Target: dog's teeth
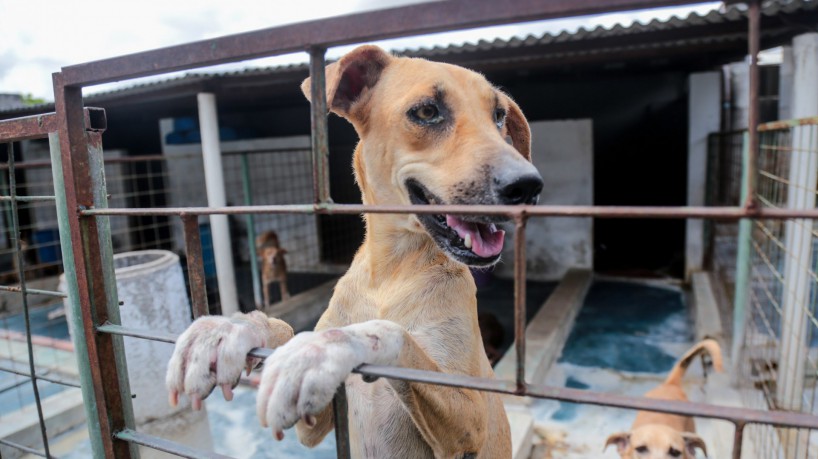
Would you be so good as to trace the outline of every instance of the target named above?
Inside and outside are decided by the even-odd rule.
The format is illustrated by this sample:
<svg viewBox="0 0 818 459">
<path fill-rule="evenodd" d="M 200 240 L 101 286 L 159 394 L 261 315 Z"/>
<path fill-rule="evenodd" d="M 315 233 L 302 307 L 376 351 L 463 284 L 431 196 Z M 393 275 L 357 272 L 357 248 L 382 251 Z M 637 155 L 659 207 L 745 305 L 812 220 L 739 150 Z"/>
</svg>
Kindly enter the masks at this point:
<svg viewBox="0 0 818 459">
<path fill-rule="evenodd" d="M 472 247 L 472 242 L 471 235 L 468 233 L 467 233 L 464 240 L 464 244 L 466 248 L 471 249 Z"/>
</svg>

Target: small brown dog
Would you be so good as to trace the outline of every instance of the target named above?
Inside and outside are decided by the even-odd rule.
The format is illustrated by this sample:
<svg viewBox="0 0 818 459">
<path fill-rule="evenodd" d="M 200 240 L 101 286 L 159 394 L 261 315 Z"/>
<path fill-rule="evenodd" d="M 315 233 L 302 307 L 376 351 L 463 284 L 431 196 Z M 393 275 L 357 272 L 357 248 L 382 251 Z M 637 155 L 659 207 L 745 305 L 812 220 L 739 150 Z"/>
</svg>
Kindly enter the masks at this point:
<svg viewBox="0 0 818 459">
<path fill-rule="evenodd" d="M 707 455 L 705 443 L 695 432 L 694 420 L 689 417 L 655 412 L 639 411 L 630 432 L 622 432 L 609 436 L 606 442 L 605 449 L 611 444 L 615 444 L 618 452 L 623 459 L 656 459 L 679 458 L 690 459 L 695 458 L 695 449 L 699 448 Z M 681 381 L 691 362 L 698 356 L 706 352 L 710 355 L 715 370 L 723 372 L 722 356 L 719 344 L 714 339 L 705 339 L 695 345 L 678 361 L 662 384 L 645 394 L 647 398 L 666 400 L 686 401 L 687 398 L 681 386 Z"/>
<path fill-rule="evenodd" d="M 256 238 L 256 242 L 257 254 L 261 262 L 262 284 L 264 307 L 270 306 L 269 291 L 270 286 L 274 281 L 279 283 L 281 300 L 287 300 L 290 296 L 287 285 L 287 268 L 284 256 L 288 252 L 279 245 L 279 239 L 275 231 L 270 230 L 262 233 Z"/>
</svg>

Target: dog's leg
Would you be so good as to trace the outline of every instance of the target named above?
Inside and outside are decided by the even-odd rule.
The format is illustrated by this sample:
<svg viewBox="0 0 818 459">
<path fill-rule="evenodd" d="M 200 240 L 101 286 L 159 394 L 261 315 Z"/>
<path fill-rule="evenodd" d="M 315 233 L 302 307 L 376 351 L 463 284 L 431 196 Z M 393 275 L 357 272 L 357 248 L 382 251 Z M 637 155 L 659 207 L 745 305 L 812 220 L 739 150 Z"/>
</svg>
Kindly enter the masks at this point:
<svg viewBox="0 0 818 459">
<path fill-rule="evenodd" d="M 263 301 L 264 305 L 262 306 L 266 307 L 270 306 L 269 293 L 269 289 L 270 283 L 265 277 L 262 281 L 263 287 L 262 286 L 263 292 Z"/>
<path fill-rule="evenodd" d="M 248 372 L 259 363 L 260 359 L 246 357 L 248 352 L 255 347 L 265 347 L 274 348 L 283 344 L 293 336 L 293 329 L 286 323 L 277 319 L 269 318 L 259 310 L 246 314 L 238 313 L 229 318 L 221 316 L 208 316 L 197 319 L 178 339 L 166 373 L 166 386 L 168 390 L 170 405 L 176 406 L 180 394 L 187 394 L 190 398 L 194 409 L 200 409 L 202 400 L 206 398 L 218 384 L 222 389 L 225 399 L 232 400 L 232 390 L 237 384 L 244 368 Z"/>
<path fill-rule="evenodd" d="M 316 332 L 300 333 L 266 360 L 257 401 L 257 410 L 261 424 L 272 429 L 277 438 L 283 438 L 283 430 L 300 421 L 299 434 L 305 433 L 311 425 L 324 427 L 330 421 L 331 410 L 326 408 L 339 385 L 345 381 L 355 367 L 364 363 L 398 366 L 440 372 L 440 367 L 417 343 L 411 335 L 396 323 L 383 320 L 372 321 Z M 486 400 L 477 392 L 472 390 L 389 380 L 426 441 L 439 458 L 459 458 L 477 454 L 483 449 L 488 427 Z"/>
<path fill-rule="evenodd" d="M 290 296 L 287 285 L 287 281 L 286 276 L 280 278 L 279 283 L 280 293 L 282 301 L 288 299 Z"/>
</svg>

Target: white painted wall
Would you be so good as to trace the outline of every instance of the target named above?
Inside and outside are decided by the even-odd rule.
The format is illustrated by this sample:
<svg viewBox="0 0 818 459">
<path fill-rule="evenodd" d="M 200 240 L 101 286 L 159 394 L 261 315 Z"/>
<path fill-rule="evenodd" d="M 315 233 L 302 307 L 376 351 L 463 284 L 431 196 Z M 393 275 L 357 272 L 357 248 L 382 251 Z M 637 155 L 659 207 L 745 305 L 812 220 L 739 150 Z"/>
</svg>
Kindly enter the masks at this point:
<svg viewBox="0 0 818 459">
<path fill-rule="evenodd" d="M 749 101 L 749 66 L 747 61 L 734 63 L 729 65 L 730 70 L 732 94 L 731 126 L 731 130 L 739 130 L 747 128 Z"/>
<path fill-rule="evenodd" d="M 704 206 L 706 197 L 708 134 L 720 131 L 721 93 L 721 76 L 719 72 L 692 73 L 689 77 L 688 114 L 688 183 L 687 206 Z M 699 219 L 688 219 L 686 223 L 686 278 L 690 278 L 691 274 L 702 269 L 704 258 L 704 221 Z"/>
<path fill-rule="evenodd" d="M 593 150 L 592 119 L 577 120 L 545 121 L 531 123 L 532 139 L 532 160 L 542 176 L 545 184 L 538 205 L 593 205 Z M 527 278 L 534 280 L 559 280 L 569 268 L 593 269 L 593 223 L 591 218 L 533 218 L 528 221 L 526 232 L 527 245 L 526 250 Z M 512 228 L 508 235 L 503 254 L 504 262 L 497 266 L 497 275 L 504 277 L 513 277 L 514 241 Z"/>
<path fill-rule="evenodd" d="M 779 101 L 778 105 L 779 115 L 777 119 L 784 120 L 793 118 L 792 113 L 794 76 L 794 64 L 793 51 L 791 46 L 783 46 L 781 53 L 781 63 L 779 69 Z"/>
</svg>

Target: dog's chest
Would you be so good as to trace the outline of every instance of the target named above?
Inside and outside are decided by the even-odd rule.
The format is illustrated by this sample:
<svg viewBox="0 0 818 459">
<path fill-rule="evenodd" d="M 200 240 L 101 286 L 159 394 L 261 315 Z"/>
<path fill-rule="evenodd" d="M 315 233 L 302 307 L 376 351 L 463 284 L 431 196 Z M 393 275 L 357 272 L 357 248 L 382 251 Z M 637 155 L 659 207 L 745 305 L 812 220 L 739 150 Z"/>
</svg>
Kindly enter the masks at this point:
<svg viewBox="0 0 818 459">
<path fill-rule="evenodd" d="M 346 381 L 349 409 L 351 455 L 356 458 L 367 459 L 407 457 L 423 459 L 435 457 L 422 437 L 408 414 L 387 382 L 381 379 L 371 383 L 365 383 L 359 375 L 352 375 Z"/>
</svg>

